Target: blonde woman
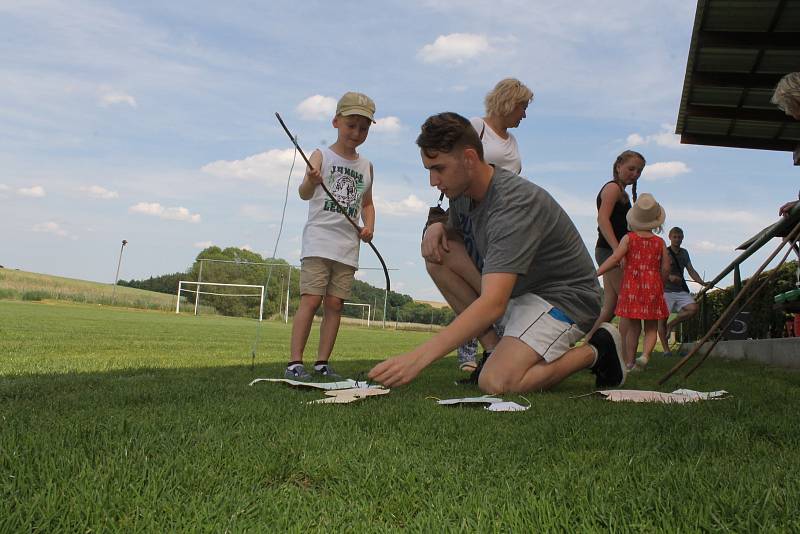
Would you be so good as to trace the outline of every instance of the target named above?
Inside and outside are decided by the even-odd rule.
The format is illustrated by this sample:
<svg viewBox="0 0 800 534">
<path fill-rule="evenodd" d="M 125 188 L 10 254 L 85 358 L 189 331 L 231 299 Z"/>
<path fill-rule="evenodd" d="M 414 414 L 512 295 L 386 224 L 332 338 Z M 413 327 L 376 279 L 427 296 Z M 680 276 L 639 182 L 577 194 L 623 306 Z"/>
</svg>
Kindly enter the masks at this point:
<svg viewBox="0 0 800 534">
<path fill-rule="evenodd" d="M 516 78 L 507 78 L 498 82 L 484 99 L 485 117 L 471 117 L 470 122 L 478 134 L 482 144 L 486 163 L 509 170 L 520 176 L 522 168 L 522 162 L 517 140 L 508 129 L 517 128 L 526 115 L 527 107 L 533 99 L 533 91 Z M 458 348 L 458 362 L 461 370 L 474 373 L 480 364 L 476 361 L 478 345 L 477 340 L 473 339 Z M 469 223 L 464 221 L 461 228 L 467 250 L 479 271 L 481 270 L 483 261 L 476 252 Z M 474 383 L 476 377 L 472 377 L 466 381 Z"/>
</svg>

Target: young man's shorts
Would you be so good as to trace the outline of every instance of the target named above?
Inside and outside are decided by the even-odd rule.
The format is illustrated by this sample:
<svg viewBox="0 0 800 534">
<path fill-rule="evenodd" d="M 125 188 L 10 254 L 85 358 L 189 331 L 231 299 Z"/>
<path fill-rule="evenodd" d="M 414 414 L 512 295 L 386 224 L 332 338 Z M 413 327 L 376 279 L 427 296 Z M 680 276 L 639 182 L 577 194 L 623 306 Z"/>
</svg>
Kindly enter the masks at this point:
<svg viewBox="0 0 800 534">
<path fill-rule="evenodd" d="M 564 312 L 554 307 L 542 298 L 534 294 L 527 293 L 510 300 L 501 322 L 505 329 L 503 336 L 518 338 L 530 347 L 546 361 L 551 362 L 559 358 L 569 350 L 571 345 L 583 338 L 585 334 Z"/>
<path fill-rule="evenodd" d="M 305 257 L 301 261 L 300 290 L 301 294 L 306 294 L 323 296 L 329 295 L 343 299 L 347 299 L 350 295 L 356 268 L 346 264 L 325 258 L 317 257 Z"/>
<path fill-rule="evenodd" d="M 670 313 L 674 312 L 678 312 L 688 305 L 695 304 L 695 301 L 689 292 L 665 292 L 664 294 L 667 307 Z"/>
</svg>

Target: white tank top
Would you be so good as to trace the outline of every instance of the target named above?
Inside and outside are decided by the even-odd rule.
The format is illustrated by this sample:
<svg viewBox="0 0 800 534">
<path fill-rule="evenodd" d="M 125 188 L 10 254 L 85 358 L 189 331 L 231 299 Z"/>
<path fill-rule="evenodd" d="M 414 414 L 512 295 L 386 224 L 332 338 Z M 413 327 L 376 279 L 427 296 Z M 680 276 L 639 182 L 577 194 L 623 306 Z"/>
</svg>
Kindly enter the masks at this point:
<svg viewBox="0 0 800 534">
<path fill-rule="evenodd" d="M 517 141 L 512 133 L 508 131 L 509 139 L 503 139 L 492 130 L 481 117 L 475 117 L 469 120 L 479 135 L 483 132 L 482 141 L 484 152 L 484 162 L 509 170 L 514 173 L 519 175 L 521 173 L 522 163 Z"/>
<path fill-rule="evenodd" d="M 316 186 L 312 197 L 308 202 L 308 219 L 303 231 L 301 258 L 312 257 L 321 257 L 337 261 L 358 268 L 360 240 L 357 232 L 327 195 L 321 186 Z M 363 195 L 371 186 L 370 162 L 364 156 L 354 160 L 345 159 L 328 148 L 323 148 L 321 172 L 325 185 L 335 198 L 347 211 L 350 218 L 360 225 Z"/>
</svg>

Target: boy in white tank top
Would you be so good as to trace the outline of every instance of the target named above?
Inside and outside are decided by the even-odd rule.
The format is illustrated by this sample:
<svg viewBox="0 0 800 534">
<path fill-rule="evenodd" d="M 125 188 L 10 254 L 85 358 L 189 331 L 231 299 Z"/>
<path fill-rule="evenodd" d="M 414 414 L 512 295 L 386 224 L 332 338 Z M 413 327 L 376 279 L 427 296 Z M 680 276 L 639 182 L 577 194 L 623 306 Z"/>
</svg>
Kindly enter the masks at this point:
<svg viewBox="0 0 800 534">
<path fill-rule="evenodd" d="M 367 159 L 359 155 L 356 150 L 366 139 L 371 125 L 374 121 L 375 105 L 369 97 L 360 93 L 348 92 L 339 100 L 332 124 L 338 131 L 337 141 L 329 147 L 315 150 L 310 157 L 312 168 L 308 168 L 299 189 L 301 199 L 309 201 L 308 219 L 303 231 L 301 259 L 300 303 L 293 322 L 290 359 L 284 377 L 297 380 L 308 380 L 312 377 L 303 364 L 303 354 L 314 316 L 320 305 L 324 304 L 317 359 L 314 366 L 314 373 L 324 377 L 339 378 L 328 363 L 338 332 L 343 304 L 349 295 L 358 263 L 360 240 L 369 242 L 374 234 L 375 213 L 372 197 L 373 166 Z M 364 226 L 357 232 L 321 187 L 323 182 L 352 220 L 362 220 Z"/>
</svg>

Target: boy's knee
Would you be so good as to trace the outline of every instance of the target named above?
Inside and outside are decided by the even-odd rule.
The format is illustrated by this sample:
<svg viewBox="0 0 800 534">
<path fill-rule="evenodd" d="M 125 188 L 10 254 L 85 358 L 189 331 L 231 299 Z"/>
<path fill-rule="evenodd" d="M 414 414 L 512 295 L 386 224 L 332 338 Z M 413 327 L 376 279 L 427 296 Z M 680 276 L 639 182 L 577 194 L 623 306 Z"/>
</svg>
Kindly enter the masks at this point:
<svg viewBox="0 0 800 534">
<path fill-rule="evenodd" d="M 338 313 L 342 311 L 344 303 L 344 299 L 343 299 L 329 295 L 324 298 L 325 309 L 334 312 Z"/>
</svg>

